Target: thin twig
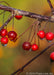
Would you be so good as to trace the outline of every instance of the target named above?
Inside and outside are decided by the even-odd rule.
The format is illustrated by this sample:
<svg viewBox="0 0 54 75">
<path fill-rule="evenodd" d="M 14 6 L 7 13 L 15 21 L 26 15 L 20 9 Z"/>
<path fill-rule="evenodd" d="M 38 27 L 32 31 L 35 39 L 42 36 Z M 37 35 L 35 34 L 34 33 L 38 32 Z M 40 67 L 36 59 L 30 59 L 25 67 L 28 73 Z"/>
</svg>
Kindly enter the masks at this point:
<svg viewBox="0 0 54 75">
<path fill-rule="evenodd" d="M 52 4 L 50 0 L 47 0 L 48 3 L 52 11 L 53 7 Z"/>
<path fill-rule="evenodd" d="M 37 30 L 35 29 L 31 39 L 31 43 L 34 37 L 36 32 L 35 31 Z M 34 24 L 36 25 L 39 25 L 40 21 L 37 21 L 38 22 Z"/>
<path fill-rule="evenodd" d="M 10 17 L 0 28 L 0 30 L 4 28 L 11 20 L 14 16 L 13 15 L 11 16 Z"/>
<path fill-rule="evenodd" d="M 54 15 L 54 9 L 50 0 L 47 0 L 48 3 L 51 9 L 52 15 Z"/>
<path fill-rule="evenodd" d="M 5 12 L 4 10 L 3 17 L 3 23 L 4 25 L 5 16 Z"/>
<path fill-rule="evenodd" d="M 10 5 L 5 1 L 0 1 L 0 3 L 4 3 L 8 5 L 9 7 Z"/>
<path fill-rule="evenodd" d="M 36 59 L 46 51 L 53 45 L 54 45 L 54 43 L 51 44 L 40 52 L 39 54 L 34 57 L 23 66 L 19 69 L 10 75 L 14 75 L 21 70 L 22 70 L 26 67 L 32 62 Z M 21 73 L 21 72 L 20 71 L 20 73 Z"/>
<path fill-rule="evenodd" d="M 28 31 L 31 27 L 37 23 L 37 21 L 36 21 L 26 29 L 22 34 L 17 37 L 17 39 L 18 39 Z"/>
<path fill-rule="evenodd" d="M 29 42 L 32 34 L 33 26 L 32 24 L 30 31 L 29 32 L 28 40 L 27 41 Z"/>
</svg>

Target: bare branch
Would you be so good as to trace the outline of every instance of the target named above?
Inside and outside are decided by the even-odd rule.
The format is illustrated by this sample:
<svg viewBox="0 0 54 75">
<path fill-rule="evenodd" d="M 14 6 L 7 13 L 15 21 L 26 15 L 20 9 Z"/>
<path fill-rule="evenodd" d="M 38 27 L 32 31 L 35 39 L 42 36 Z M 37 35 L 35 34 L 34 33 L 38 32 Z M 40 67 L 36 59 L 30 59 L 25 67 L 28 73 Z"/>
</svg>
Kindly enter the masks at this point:
<svg viewBox="0 0 54 75">
<path fill-rule="evenodd" d="M 4 25 L 5 27 L 11 20 L 14 16 L 13 14 L 4 24 L 0 27 L 0 31 L 3 27 L 4 29 Z"/>
<path fill-rule="evenodd" d="M 48 3 L 51 9 L 52 15 L 54 15 L 54 9 L 50 0 L 47 0 Z"/>
<path fill-rule="evenodd" d="M 54 45 L 54 43 L 51 44 L 43 50 L 37 55 L 34 57 L 23 66 L 19 69 L 10 75 L 15 75 L 16 73 L 22 70 L 23 72 L 23 69 L 31 63 L 41 55 L 46 51 L 53 45 Z M 22 72 L 20 72 L 20 73 L 21 73 Z"/>
<path fill-rule="evenodd" d="M 53 7 L 50 0 L 47 0 L 48 3 L 52 11 Z"/>
<path fill-rule="evenodd" d="M 11 12 L 14 12 L 15 16 L 18 12 L 20 16 L 21 15 L 26 16 L 31 18 L 38 19 L 36 18 L 43 20 L 41 21 L 45 21 L 54 22 L 54 19 L 53 19 L 50 17 L 37 14 L 30 12 L 17 9 L 6 6 L 2 5 L 0 5 L 0 9 L 3 10 Z"/>
</svg>

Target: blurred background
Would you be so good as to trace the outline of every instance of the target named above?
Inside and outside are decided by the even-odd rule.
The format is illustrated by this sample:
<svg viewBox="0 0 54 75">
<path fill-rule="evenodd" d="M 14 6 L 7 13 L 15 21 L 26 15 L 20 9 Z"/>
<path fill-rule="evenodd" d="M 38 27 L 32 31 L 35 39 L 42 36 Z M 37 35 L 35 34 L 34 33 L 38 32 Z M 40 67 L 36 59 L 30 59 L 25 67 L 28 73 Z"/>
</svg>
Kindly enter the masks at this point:
<svg viewBox="0 0 54 75">
<path fill-rule="evenodd" d="M 50 44 L 53 42 L 54 42 L 54 40 L 51 42 L 49 44 L 49 41 L 48 43 L 46 39 L 42 40 L 39 40 L 40 44 L 40 46 L 39 50 L 34 52 L 30 51 L 26 51 L 22 49 L 22 45 L 24 41 L 25 42 L 27 40 L 29 33 L 29 31 L 27 32 L 19 39 L 14 43 L 10 41 L 8 43 L 6 47 L 2 46 L 0 42 L 0 75 L 11 75 L 11 73 L 12 73 L 23 66 L 25 64 L 31 59 L 39 53 Z M 48 17 L 51 11 L 49 6 L 47 2 L 47 0 L 3 0 L 5 1 L 10 4 L 11 7 L 23 10 L 28 11 L 39 14 L 44 15 L 48 15 Z M 54 63 L 51 63 L 50 58 L 50 53 L 54 51 L 54 46 L 53 46 L 49 49 L 43 54 L 35 60 L 29 65 L 28 65 L 20 75 L 26 75 L 26 72 L 32 72 L 47 73 L 54 73 Z M 18 36 L 28 28 L 35 20 L 36 19 L 33 19 L 23 16 L 24 17 L 20 20 L 18 20 L 14 18 L 14 30 L 17 32 Z M 11 21 L 8 25 L 7 27 L 8 31 L 12 30 L 12 24 L 13 20 L 11 20 Z M 3 22 L 3 15 L 4 14 L 0 15 L 0 26 L 2 26 Z M 51 32 L 54 32 L 54 23 L 50 23 Z M 8 12 L 6 12 L 5 15 L 5 22 L 8 18 L 10 13 Z M 44 27 L 45 22 L 44 21 L 41 25 L 41 29 L 45 28 Z M 48 23 L 46 28 L 45 31 L 46 32 L 47 32 L 49 27 L 49 23 Z M 53 7 L 54 5 L 54 0 L 51 0 Z M 36 42 L 38 45 L 38 39 L 36 36 L 37 40 L 36 38 Z M 5 3 L 1 3 L 1 4 L 6 5 Z M 0 12 L 2 12 L 1 9 Z M 2 0 L 0 0 L 1 2 Z"/>
</svg>

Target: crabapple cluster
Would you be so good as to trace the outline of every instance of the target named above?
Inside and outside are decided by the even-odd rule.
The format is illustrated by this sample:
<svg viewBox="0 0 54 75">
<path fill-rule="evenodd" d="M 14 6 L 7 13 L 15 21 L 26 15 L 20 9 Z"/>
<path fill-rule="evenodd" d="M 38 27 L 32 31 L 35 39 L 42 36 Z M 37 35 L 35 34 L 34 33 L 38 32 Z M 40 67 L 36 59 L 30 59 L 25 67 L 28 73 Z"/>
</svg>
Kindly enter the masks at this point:
<svg viewBox="0 0 54 75">
<path fill-rule="evenodd" d="M 9 40 L 12 41 L 14 41 L 15 42 L 17 38 L 17 33 L 14 31 L 9 31 L 9 33 L 6 29 L 2 29 L 0 32 L 1 39 L 0 40 L 1 44 L 4 46 L 6 46 Z M 16 15 L 15 18 L 19 20 L 20 19 L 22 18 L 22 15 Z"/>
<path fill-rule="evenodd" d="M 22 46 L 23 49 L 29 51 L 31 48 L 33 52 L 34 51 L 38 50 L 38 45 L 34 44 L 32 46 L 30 42 L 24 42 Z M 22 18 L 22 15 L 16 15 L 15 18 L 19 20 Z"/>
<path fill-rule="evenodd" d="M 14 31 L 9 31 L 9 33 L 6 29 L 2 29 L 0 32 L 1 39 L 0 40 L 1 44 L 5 46 L 8 42 L 8 40 L 14 41 L 17 37 L 17 33 Z"/>
<path fill-rule="evenodd" d="M 47 38 L 45 39 L 49 42 L 53 40 L 54 36 L 54 34 L 51 32 L 47 32 L 46 34 L 43 30 L 39 30 L 41 31 L 38 31 L 37 36 L 41 39 Z M 31 46 L 31 43 L 26 41 L 26 42 L 23 43 L 22 48 L 25 50 L 29 51 L 31 49 L 33 51 L 37 51 L 39 48 L 37 44 L 32 44 Z M 53 51 L 50 55 L 50 58 L 53 62 L 54 60 L 54 53 Z M 22 18 L 22 15 L 16 15 L 15 18 L 19 20 Z M 11 39 L 9 40 L 14 40 L 15 37 L 11 38 L 11 36 L 10 35 L 12 34 L 9 34 L 8 37 Z M 16 33 L 15 35 L 17 36 Z M 10 33 L 12 32 L 8 32 Z"/>
<path fill-rule="evenodd" d="M 54 36 L 54 34 L 51 32 L 46 33 L 42 30 L 41 30 L 37 32 L 37 36 L 41 39 L 47 38 L 45 39 L 50 42 L 51 41 L 53 40 Z M 33 51 L 39 50 L 37 49 L 39 48 L 37 44 L 32 44 L 32 46 L 30 42 L 24 42 L 22 46 L 23 49 L 29 51 L 31 49 Z"/>
<path fill-rule="evenodd" d="M 4 46 L 6 46 L 9 40 L 11 41 L 15 41 L 17 38 L 17 33 L 14 31 L 9 31 L 9 33 L 6 29 L 2 29 L 0 32 L 1 39 L 0 40 L 1 44 Z M 46 33 L 42 30 L 41 30 L 37 32 L 37 36 L 41 39 L 47 38 L 45 39 L 49 42 L 53 40 L 54 36 L 54 34 L 52 32 L 48 32 Z M 38 45 L 34 43 L 35 44 L 31 44 L 31 43 L 27 41 L 23 43 L 22 48 L 25 50 L 29 51 L 31 49 L 33 51 L 37 51 L 39 49 Z M 54 60 L 54 53 L 53 51 L 50 55 L 50 58 L 53 62 Z M 15 18 L 19 20 L 22 18 L 22 15 L 15 15 Z"/>
<path fill-rule="evenodd" d="M 34 44 L 32 46 L 30 42 L 24 42 L 22 46 L 24 50 L 30 51 L 28 50 L 32 49 L 30 50 L 34 51 L 38 50 L 38 45 Z"/>
<path fill-rule="evenodd" d="M 40 39 L 42 39 L 46 38 L 46 40 L 50 42 L 51 41 L 53 40 L 54 36 L 54 34 L 52 32 L 48 32 L 46 33 L 42 30 L 37 33 L 37 34 Z"/>
</svg>

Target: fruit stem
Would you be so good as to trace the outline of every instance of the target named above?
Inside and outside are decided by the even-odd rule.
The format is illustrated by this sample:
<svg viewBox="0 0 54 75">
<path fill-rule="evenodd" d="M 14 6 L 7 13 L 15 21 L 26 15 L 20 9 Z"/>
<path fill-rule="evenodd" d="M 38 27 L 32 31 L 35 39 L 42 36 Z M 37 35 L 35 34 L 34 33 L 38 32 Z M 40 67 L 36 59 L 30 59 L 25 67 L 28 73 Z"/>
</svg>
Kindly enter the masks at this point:
<svg viewBox="0 0 54 75">
<path fill-rule="evenodd" d="M 29 31 L 29 36 L 27 41 L 29 41 L 31 37 L 33 28 L 33 27 L 32 25 L 30 32 Z"/>
<path fill-rule="evenodd" d="M 22 34 L 17 37 L 17 39 L 18 39 L 28 31 L 36 22 L 37 24 L 37 21 L 36 21 L 26 29 Z"/>
<path fill-rule="evenodd" d="M 48 21 L 47 21 L 44 26 L 43 31 L 45 31 Z"/>
</svg>

